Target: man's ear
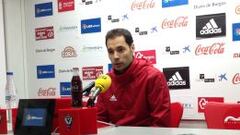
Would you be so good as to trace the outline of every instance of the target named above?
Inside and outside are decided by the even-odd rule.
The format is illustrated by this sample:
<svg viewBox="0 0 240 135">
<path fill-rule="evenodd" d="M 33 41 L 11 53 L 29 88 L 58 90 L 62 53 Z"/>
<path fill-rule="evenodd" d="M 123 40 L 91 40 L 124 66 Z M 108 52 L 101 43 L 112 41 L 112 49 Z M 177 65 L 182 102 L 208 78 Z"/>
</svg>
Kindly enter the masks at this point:
<svg viewBox="0 0 240 135">
<path fill-rule="evenodd" d="M 134 53 L 135 50 L 135 46 L 132 42 L 131 48 Z"/>
</svg>

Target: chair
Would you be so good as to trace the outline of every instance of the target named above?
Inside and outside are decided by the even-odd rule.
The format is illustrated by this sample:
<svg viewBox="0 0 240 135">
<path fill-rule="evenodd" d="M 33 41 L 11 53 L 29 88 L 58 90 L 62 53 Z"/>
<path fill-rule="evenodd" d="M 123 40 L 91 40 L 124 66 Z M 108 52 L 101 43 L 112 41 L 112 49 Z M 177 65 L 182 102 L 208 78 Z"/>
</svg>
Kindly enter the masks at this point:
<svg viewBox="0 0 240 135">
<path fill-rule="evenodd" d="M 171 116 L 170 121 L 170 127 L 179 127 L 180 122 L 183 114 L 183 105 L 179 102 L 173 102 L 172 104 L 171 102 L 170 111 Z"/>
<path fill-rule="evenodd" d="M 227 129 L 240 129 L 240 104 L 234 103 L 228 103 L 214 102 L 210 102 L 206 104 L 204 114 L 207 125 L 208 128 Z"/>
</svg>

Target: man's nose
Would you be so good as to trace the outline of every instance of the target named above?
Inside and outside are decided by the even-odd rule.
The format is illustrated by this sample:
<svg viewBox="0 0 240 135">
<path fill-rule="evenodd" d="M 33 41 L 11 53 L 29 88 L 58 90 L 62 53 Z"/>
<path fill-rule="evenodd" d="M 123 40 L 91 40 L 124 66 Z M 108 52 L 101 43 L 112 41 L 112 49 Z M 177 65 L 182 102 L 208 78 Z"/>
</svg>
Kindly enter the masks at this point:
<svg viewBox="0 0 240 135">
<path fill-rule="evenodd" d="M 119 57 L 119 55 L 116 51 L 113 56 L 115 58 L 113 59 L 118 59 Z"/>
</svg>

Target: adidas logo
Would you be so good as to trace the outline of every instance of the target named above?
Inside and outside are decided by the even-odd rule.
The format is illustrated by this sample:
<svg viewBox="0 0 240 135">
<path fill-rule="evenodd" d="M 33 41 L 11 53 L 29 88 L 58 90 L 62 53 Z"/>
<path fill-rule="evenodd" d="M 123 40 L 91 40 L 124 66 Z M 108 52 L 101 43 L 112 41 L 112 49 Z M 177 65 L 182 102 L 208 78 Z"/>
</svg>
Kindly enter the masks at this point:
<svg viewBox="0 0 240 135">
<path fill-rule="evenodd" d="M 208 23 L 204 26 L 200 32 L 200 35 L 217 34 L 222 32 L 222 29 L 218 27 L 218 26 L 213 18 L 211 19 L 210 19 Z"/>
<path fill-rule="evenodd" d="M 135 54 L 136 58 L 142 59 L 141 58 L 145 57 L 144 56 L 141 52 L 137 52 L 136 56 Z"/>
<path fill-rule="evenodd" d="M 116 99 L 115 95 L 112 95 L 109 100 L 110 101 L 114 102 L 117 101 L 117 97 Z"/>
<path fill-rule="evenodd" d="M 184 81 L 178 71 L 176 72 L 175 73 L 171 78 L 170 78 L 168 82 L 167 81 L 168 86 L 179 86 L 186 85 L 186 81 Z"/>
</svg>

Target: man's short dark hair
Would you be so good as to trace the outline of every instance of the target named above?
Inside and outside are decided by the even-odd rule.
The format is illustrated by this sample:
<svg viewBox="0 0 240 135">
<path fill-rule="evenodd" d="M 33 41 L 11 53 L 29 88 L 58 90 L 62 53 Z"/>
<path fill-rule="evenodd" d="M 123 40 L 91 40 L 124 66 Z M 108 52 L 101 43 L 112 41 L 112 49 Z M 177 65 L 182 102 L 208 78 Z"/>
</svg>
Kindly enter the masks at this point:
<svg viewBox="0 0 240 135">
<path fill-rule="evenodd" d="M 130 46 L 132 45 L 133 41 L 133 39 L 131 34 L 127 29 L 119 28 L 115 28 L 117 29 L 113 29 L 107 32 L 105 39 L 105 43 L 107 46 L 107 41 L 108 39 L 112 39 L 117 37 L 120 36 L 124 36 L 126 43 Z"/>
</svg>

